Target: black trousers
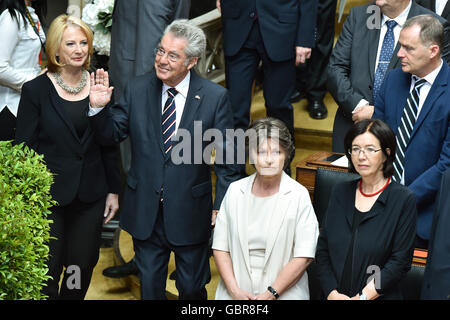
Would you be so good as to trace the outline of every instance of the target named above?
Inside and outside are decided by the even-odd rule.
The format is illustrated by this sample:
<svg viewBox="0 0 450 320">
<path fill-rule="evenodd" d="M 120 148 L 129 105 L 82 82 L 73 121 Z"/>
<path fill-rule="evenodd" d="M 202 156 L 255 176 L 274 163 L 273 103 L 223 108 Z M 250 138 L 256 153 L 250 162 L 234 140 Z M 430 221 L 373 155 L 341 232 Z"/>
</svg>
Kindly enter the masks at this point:
<svg viewBox="0 0 450 320">
<path fill-rule="evenodd" d="M 101 233 L 106 197 L 100 199 L 92 203 L 83 203 L 78 200 L 74 200 L 71 204 L 61 207 L 53 207 L 49 219 L 54 220 L 51 225 L 50 236 L 57 238 L 49 240 L 50 254 L 48 264 L 49 269 L 48 274 L 52 277 L 43 289 L 43 293 L 49 296 L 50 300 L 60 299 L 63 300 L 80 300 L 84 299 L 90 283 L 93 270 L 98 261 L 101 242 Z M 59 286 L 60 278 L 64 267 L 65 269 L 60 289 Z"/>
<path fill-rule="evenodd" d="M 250 120 L 251 95 L 253 80 L 255 79 L 259 63 L 262 62 L 262 67 L 264 75 L 263 84 L 263 92 L 266 106 L 267 116 L 278 118 L 284 122 L 292 134 L 294 133 L 293 108 L 290 102 L 290 98 L 295 88 L 295 59 L 278 62 L 272 61 L 267 55 L 259 29 L 259 24 L 256 20 L 243 47 L 235 56 L 225 56 L 226 85 L 229 91 L 230 98 L 233 112 L 234 125 L 235 129 L 239 128 L 247 130 Z"/>
<path fill-rule="evenodd" d="M 188 246 L 175 246 L 169 243 L 165 235 L 164 218 L 163 208 L 161 203 L 159 210 L 157 219 L 152 234 L 148 239 L 144 240 L 133 239 L 135 254 L 135 260 L 139 270 L 141 285 L 141 300 L 166 300 L 166 282 L 168 274 L 168 265 L 171 252 L 174 252 L 176 269 L 176 287 L 179 293 L 179 300 L 207 300 L 207 292 L 205 286 L 209 282 L 211 278 L 209 262 L 209 242 Z"/>
<path fill-rule="evenodd" d="M 0 141 L 13 140 L 14 140 L 15 136 L 16 120 L 16 118 L 6 106 L 0 113 Z"/>
<path fill-rule="evenodd" d="M 316 44 L 312 51 L 311 58 L 304 64 L 298 66 L 296 72 L 296 88 L 301 92 L 306 92 L 308 100 L 312 101 L 313 100 L 322 101 L 327 91 L 326 85 L 327 79 L 327 69 L 330 56 L 332 51 L 335 32 L 335 23 L 337 0 L 319 0 L 316 28 Z"/>
</svg>

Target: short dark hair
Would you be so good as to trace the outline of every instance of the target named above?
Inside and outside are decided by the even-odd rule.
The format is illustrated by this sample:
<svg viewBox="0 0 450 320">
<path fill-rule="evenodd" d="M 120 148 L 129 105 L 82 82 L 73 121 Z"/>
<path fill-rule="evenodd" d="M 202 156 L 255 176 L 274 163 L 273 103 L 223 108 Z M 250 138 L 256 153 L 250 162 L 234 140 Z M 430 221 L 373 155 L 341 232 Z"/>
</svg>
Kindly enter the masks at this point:
<svg viewBox="0 0 450 320">
<path fill-rule="evenodd" d="M 346 155 L 349 161 L 349 171 L 353 173 L 357 173 L 353 165 L 350 153 L 348 152 L 351 148 L 353 142 L 356 137 L 367 132 L 371 133 L 379 140 L 382 151 L 386 158 L 383 167 L 383 174 L 386 179 L 394 174 L 394 168 L 393 164 L 395 159 L 396 146 L 397 146 L 395 134 L 389 126 L 384 122 L 378 119 L 365 119 L 353 125 L 347 133 L 344 139 L 344 147 L 346 151 Z M 386 149 L 390 149 L 390 154 L 387 153 Z"/>
<path fill-rule="evenodd" d="M 247 155 L 249 155 L 251 150 L 248 148 L 259 148 L 260 143 L 265 139 L 270 138 L 277 139 L 281 148 L 282 148 L 285 154 L 285 158 L 284 169 L 288 167 L 291 159 L 295 151 L 295 146 L 290 132 L 284 122 L 278 119 L 271 117 L 268 117 L 259 119 L 253 121 L 246 132 L 246 147 Z M 250 141 L 252 139 L 256 139 L 253 145 Z"/>
<path fill-rule="evenodd" d="M 420 27 L 420 39 L 422 44 L 427 47 L 433 44 L 438 45 L 441 51 L 443 47 L 444 39 L 444 28 L 440 21 L 435 17 L 429 14 L 425 14 L 421 15 L 415 16 L 406 21 L 401 30 L 412 27 L 416 25 Z"/>
</svg>

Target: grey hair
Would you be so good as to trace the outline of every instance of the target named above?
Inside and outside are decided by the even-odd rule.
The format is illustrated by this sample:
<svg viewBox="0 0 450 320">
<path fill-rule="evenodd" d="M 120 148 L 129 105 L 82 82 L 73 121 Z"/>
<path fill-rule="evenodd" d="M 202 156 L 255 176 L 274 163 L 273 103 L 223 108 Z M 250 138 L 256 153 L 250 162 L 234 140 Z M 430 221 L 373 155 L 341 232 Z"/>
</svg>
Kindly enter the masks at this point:
<svg viewBox="0 0 450 320">
<path fill-rule="evenodd" d="M 164 35 L 171 33 L 177 38 L 185 39 L 187 41 L 187 45 L 184 50 L 187 57 L 186 66 L 192 58 L 196 57 L 200 58 L 204 53 L 206 49 L 206 37 L 204 31 L 199 27 L 195 25 L 187 19 L 179 19 L 174 21 L 169 25 L 165 28 Z"/>
<path fill-rule="evenodd" d="M 284 122 L 278 119 L 272 117 L 268 117 L 260 119 L 254 120 L 250 125 L 246 132 L 246 136 L 249 138 L 246 141 L 246 150 L 248 155 L 252 151 L 248 149 L 259 148 L 261 142 L 269 138 L 278 140 L 279 145 L 283 150 L 285 154 L 285 158 L 284 169 L 288 166 L 293 155 L 295 151 L 295 146 L 290 132 Z M 252 139 L 255 139 L 254 143 L 252 143 Z"/>
<path fill-rule="evenodd" d="M 435 17 L 429 14 L 425 14 L 423 15 L 419 15 L 411 18 L 406 21 L 402 29 L 408 28 L 416 25 L 420 27 L 420 39 L 422 43 L 425 47 L 429 47 L 430 45 L 435 44 L 439 46 L 440 50 L 443 48 L 444 34 L 444 30 L 443 26 L 439 20 Z"/>
</svg>

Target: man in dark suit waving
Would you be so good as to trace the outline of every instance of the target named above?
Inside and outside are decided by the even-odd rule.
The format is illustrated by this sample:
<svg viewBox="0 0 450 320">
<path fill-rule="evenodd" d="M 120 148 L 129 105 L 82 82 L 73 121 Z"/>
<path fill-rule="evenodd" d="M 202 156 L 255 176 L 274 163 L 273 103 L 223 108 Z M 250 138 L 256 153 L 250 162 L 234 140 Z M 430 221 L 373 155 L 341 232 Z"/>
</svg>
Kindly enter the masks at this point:
<svg viewBox="0 0 450 320">
<path fill-rule="evenodd" d="M 382 86 L 375 102 L 375 111 L 373 117 L 385 121 L 396 132 L 397 141 L 394 180 L 405 185 L 413 191 L 417 200 L 418 214 L 416 247 L 427 248 L 431 233 L 431 228 L 436 197 L 440 184 L 443 172 L 450 167 L 450 67 L 441 59 L 441 50 L 443 39 L 443 28 L 438 19 L 430 15 L 420 15 L 410 19 L 404 24 L 399 37 L 400 48 L 397 54 L 401 61 L 401 69 L 396 69 L 389 72 Z"/>
<path fill-rule="evenodd" d="M 225 130 L 232 127 L 231 109 L 226 90 L 222 87 L 198 76 L 192 69 L 205 49 L 206 39 L 202 30 L 185 20 L 176 20 L 168 26 L 156 50 L 154 69 L 150 73 L 134 78 L 128 83 L 118 104 L 102 109 L 108 102 L 113 89 L 109 87 L 107 74 L 100 71 L 91 75 L 90 117 L 98 142 L 106 145 L 121 141 L 129 136 L 132 149 L 131 165 L 127 180 L 120 223 L 121 227 L 132 235 L 135 252 L 135 258 L 141 277 L 141 287 L 142 299 L 164 299 L 168 265 L 170 253 L 174 251 L 177 271 L 177 287 L 180 299 L 207 299 L 205 287 L 210 278 L 208 246 L 212 221 L 212 186 L 209 159 L 204 159 L 204 150 L 211 144 L 203 139 L 206 130 L 213 129 L 225 136 Z M 219 138 L 215 141 L 216 155 L 215 171 L 217 178 L 214 209 L 218 209 L 228 186 L 235 178 L 232 166 L 227 166 L 216 156 L 224 154 L 225 145 Z"/>
<path fill-rule="evenodd" d="M 386 75 L 390 70 L 400 67 L 400 61 L 396 54 L 399 49 L 398 39 L 401 28 L 407 19 L 422 14 L 432 14 L 438 16 L 430 11 L 416 4 L 414 0 L 377 0 L 376 2 L 352 8 L 344 24 L 343 29 L 333 50 L 329 63 L 327 84 L 330 92 L 339 106 L 334 120 L 332 150 L 336 152 L 345 152 L 343 143 L 345 135 L 355 121 L 359 121 L 372 116 L 374 99 Z M 450 57 L 448 45 L 448 32 L 441 53 L 444 59 L 449 61 Z M 438 17 L 442 24 L 449 28 L 445 19 Z"/>
<path fill-rule="evenodd" d="M 261 61 L 264 74 L 263 87 L 267 116 L 275 117 L 283 121 L 294 137 L 294 129 L 293 108 L 290 102 L 290 98 L 295 89 L 295 64 L 303 63 L 310 58 L 312 49 L 314 45 L 314 31 L 317 8 L 317 0 L 217 0 L 217 7 L 221 10 L 224 53 L 225 54 L 226 84 L 230 94 L 235 128 L 246 130 L 249 125 L 252 85 L 258 67 Z"/>
</svg>

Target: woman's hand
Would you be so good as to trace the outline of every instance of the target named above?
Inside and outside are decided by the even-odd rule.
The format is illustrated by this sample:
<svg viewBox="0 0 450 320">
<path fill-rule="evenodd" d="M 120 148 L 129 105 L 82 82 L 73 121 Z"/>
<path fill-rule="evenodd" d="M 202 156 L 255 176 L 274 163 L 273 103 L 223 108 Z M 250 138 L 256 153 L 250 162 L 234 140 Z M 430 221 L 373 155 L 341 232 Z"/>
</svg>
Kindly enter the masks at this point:
<svg viewBox="0 0 450 320">
<path fill-rule="evenodd" d="M 102 69 L 98 69 L 95 75 L 93 71 L 90 76 L 90 93 L 89 98 L 91 107 L 96 108 L 101 108 L 106 106 L 111 100 L 112 93 L 114 88 L 109 86 L 109 79 L 108 72 Z"/>
<path fill-rule="evenodd" d="M 239 288 L 236 288 L 236 290 L 233 290 L 230 294 L 233 300 L 255 300 L 256 298 L 257 297 L 248 292 Z"/>
<path fill-rule="evenodd" d="M 104 224 L 107 224 L 115 215 L 119 208 L 118 194 L 109 193 L 106 198 L 105 208 L 104 215 L 105 219 L 104 220 Z"/>
<path fill-rule="evenodd" d="M 270 292 L 267 289 L 266 291 L 262 293 L 255 297 L 255 300 L 276 300 L 275 296 Z"/>
<path fill-rule="evenodd" d="M 336 290 L 334 290 L 328 295 L 327 300 L 350 300 L 351 298 L 346 295 L 340 293 Z"/>
</svg>

